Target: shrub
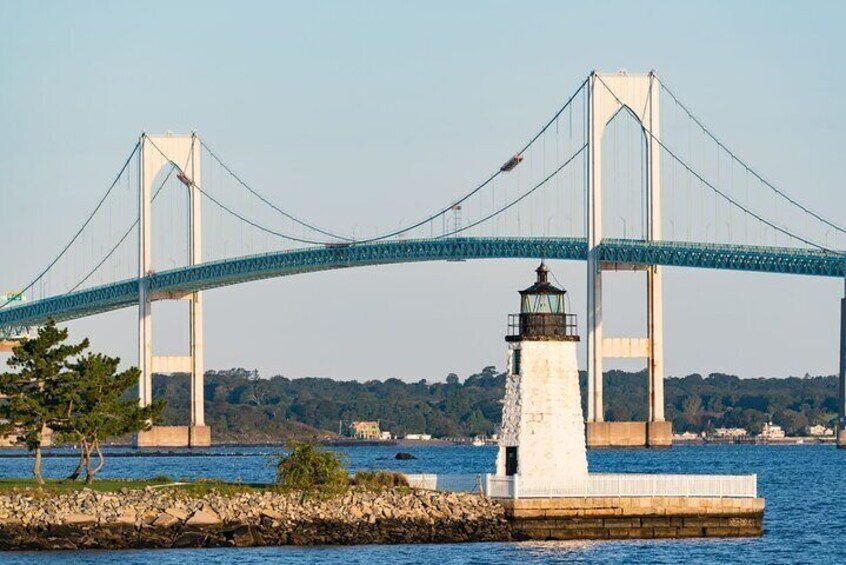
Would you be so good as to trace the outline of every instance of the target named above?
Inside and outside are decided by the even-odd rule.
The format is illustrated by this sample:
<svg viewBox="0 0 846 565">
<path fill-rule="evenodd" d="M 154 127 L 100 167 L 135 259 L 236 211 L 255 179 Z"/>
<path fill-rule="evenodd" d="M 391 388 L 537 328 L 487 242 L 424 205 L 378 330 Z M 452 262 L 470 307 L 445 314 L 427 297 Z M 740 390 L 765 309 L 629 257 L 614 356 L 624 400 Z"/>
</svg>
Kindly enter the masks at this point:
<svg viewBox="0 0 846 565">
<path fill-rule="evenodd" d="M 313 445 L 305 443 L 295 443 L 288 455 L 281 457 L 277 465 L 276 476 L 276 483 L 284 488 L 300 490 L 333 490 L 345 488 L 349 482 L 349 478 L 345 463 L 341 456 L 333 452 L 316 449 Z"/>
<path fill-rule="evenodd" d="M 397 472 L 381 471 L 357 471 L 353 479 L 353 485 L 374 488 L 410 487 L 408 481 L 405 475 Z"/>
</svg>

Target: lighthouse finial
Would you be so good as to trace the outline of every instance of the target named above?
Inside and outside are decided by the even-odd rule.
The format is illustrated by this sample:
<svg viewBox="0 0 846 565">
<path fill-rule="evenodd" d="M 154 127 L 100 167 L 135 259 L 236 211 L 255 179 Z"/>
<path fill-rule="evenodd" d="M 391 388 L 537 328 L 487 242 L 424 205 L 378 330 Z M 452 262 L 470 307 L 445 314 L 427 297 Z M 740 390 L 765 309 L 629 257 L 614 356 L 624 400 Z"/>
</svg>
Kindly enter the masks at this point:
<svg viewBox="0 0 846 565">
<path fill-rule="evenodd" d="M 537 276 L 537 283 L 548 283 L 548 275 L 549 271 L 545 264 L 546 263 L 542 260 L 539 266 L 536 270 Z"/>
</svg>

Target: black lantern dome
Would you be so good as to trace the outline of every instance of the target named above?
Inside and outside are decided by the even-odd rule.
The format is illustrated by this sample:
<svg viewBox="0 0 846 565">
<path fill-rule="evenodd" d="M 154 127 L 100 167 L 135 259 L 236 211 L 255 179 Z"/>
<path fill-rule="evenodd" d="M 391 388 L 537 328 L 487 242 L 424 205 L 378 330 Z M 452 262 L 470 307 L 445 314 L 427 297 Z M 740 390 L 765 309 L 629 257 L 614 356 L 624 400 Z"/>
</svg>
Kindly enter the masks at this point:
<svg viewBox="0 0 846 565">
<path fill-rule="evenodd" d="M 521 299 L 521 314 L 565 314 L 565 299 L 566 291 L 558 288 L 548 282 L 549 271 L 543 261 L 536 270 L 537 276 L 536 282 L 531 286 L 524 290 L 520 291 Z"/>
<path fill-rule="evenodd" d="M 576 315 L 567 313 L 566 300 L 566 291 L 555 286 L 548 281 L 549 270 L 542 261 L 536 270 L 537 278 L 534 284 L 524 290 L 520 291 L 521 299 L 520 314 L 509 315 L 509 333 L 505 340 L 509 341 L 534 340 L 578 341 Z"/>
</svg>

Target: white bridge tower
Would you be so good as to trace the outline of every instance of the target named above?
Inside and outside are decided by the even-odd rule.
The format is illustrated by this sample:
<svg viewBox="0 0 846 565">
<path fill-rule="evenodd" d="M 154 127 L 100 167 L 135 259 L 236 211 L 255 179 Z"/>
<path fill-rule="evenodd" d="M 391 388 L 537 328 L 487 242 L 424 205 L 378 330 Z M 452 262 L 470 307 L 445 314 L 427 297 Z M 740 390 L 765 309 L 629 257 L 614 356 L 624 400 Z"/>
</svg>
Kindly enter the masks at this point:
<svg viewBox="0 0 846 565">
<path fill-rule="evenodd" d="M 152 401 L 152 373 L 190 373 L 190 426 L 154 426 L 151 430 L 138 433 L 137 442 L 138 447 L 163 446 L 210 446 L 210 428 L 204 424 L 203 310 L 202 294 L 198 291 L 181 294 L 158 293 L 149 287 L 148 275 L 152 274 L 152 236 L 153 232 L 152 203 L 154 179 L 163 168 L 172 164 L 179 168 L 178 177 L 188 192 L 188 265 L 200 264 L 202 247 L 201 196 L 200 138 L 195 134 L 183 135 L 141 135 L 141 142 L 139 184 L 139 366 L 141 373 L 139 387 L 140 404 L 148 406 Z M 182 356 L 156 356 L 153 352 L 153 302 L 158 300 L 183 300 L 189 303 L 190 352 Z"/>
<path fill-rule="evenodd" d="M 636 267 L 631 265 L 600 262 L 599 246 L 603 238 L 602 211 L 602 141 L 607 125 L 620 112 L 628 112 L 641 124 L 646 144 L 646 237 L 649 242 L 661 240 L 661 191 L 659 139 L 660 128 L 659 109 L 659 83 L 654 73 L 636 75 L 624 73 L 602 74 L 593 72 L 588 81 L 588 156 L 587 239 L 588 247 L 587 270 L 587 344 L 588 366 L 587 435 L 588 446 L 632 445 L 669 446 L 671 442 L 671 423 L 664 421 L 662 270 L 659 266 Z M 644 270 L 647 278 L 647 337 L 605 337 L 603 333 L 602 300 L 602 279 L 604 271 L 629 271 Z M 633 422 L 604 422 L 603 383 L 603 359 L 608 358 L 646 358 L 648 371 L 648 420 L 645 424 Z"/>
</svg>

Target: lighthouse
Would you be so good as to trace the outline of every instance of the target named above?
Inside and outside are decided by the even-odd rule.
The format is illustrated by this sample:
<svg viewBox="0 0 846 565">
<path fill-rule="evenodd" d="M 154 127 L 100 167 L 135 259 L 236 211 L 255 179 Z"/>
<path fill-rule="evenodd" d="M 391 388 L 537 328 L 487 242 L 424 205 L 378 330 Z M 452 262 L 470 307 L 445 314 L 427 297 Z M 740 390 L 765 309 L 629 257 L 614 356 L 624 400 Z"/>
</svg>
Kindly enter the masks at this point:
<svg viewBox="0 0 846 565">
<path fill-rule="evenodd" d="M 529 478 L 559 483 L 586 479 L 588 473 L 586 453 L 585 428 L 581 404 L 576 349 L 579 340 L 575 315 L 567 312 L 566 291 L 549 283 L 549 271 L 543 261 L 536 270 L 537 278 L 534 284 L 520 292 L 520 312 L 509 316 L 508 333 L 505 339 L 508 344 L 507 376 L 496 470 L 497 476 L 519 476 L 521 480 Z"/>
</svg>

